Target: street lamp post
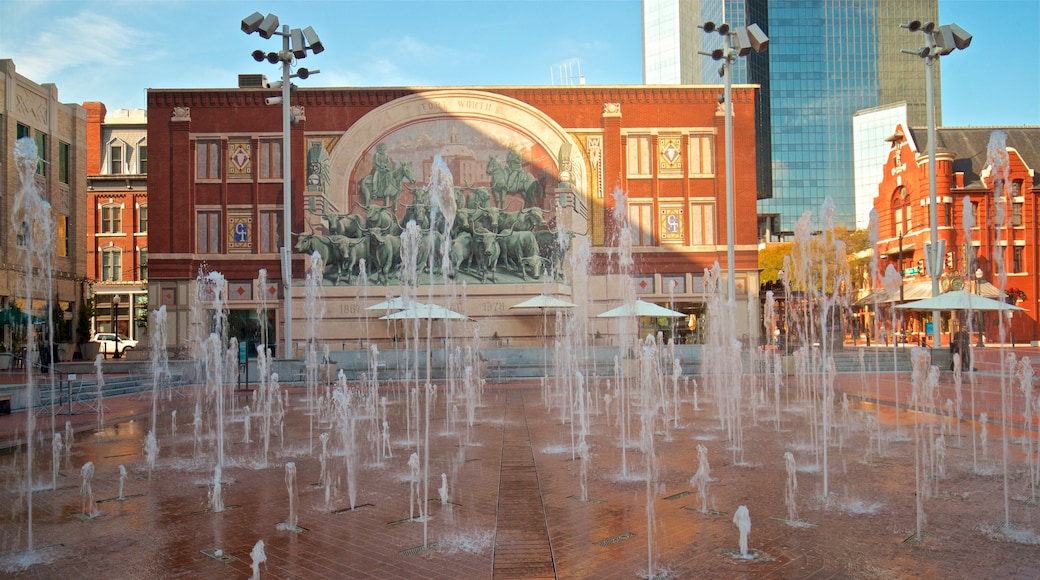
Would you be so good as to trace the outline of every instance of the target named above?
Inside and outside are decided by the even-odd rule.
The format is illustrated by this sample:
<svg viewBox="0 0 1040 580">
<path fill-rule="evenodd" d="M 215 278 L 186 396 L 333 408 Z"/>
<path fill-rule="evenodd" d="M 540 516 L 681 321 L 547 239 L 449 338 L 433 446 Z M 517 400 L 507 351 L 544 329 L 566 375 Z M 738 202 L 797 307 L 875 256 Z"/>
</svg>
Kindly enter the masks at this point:
<svg viewBox="0 0 1040 580">
<path fill-rule="evenodd" d="M 983 325 L 984 319 L 981 313 L 976 313 L 975 315 L 977 323 L 977 347 L 981 348 L 984 346 L 983 341 Z M 976 293 L 981 296 L 982 295 L 981 286 L 983 276 L 983 272 L 981 268 L 977 268 L 975 271 L 976 287 Z"/>
<path fill-rule="evenodd" d="M 956 24 L 938 26 L 933 22 L 922 23 L 918 20 L 899 25 L 911 32 L 923 32 L 926 41 L 925 46 L 917 50 L 902 49 L 903 53 L 915 55 L 925 60 L 926 68 L 926 100 L 928 131 L 930 243 L 926 248 L 926 263 L 932 283 L 932 297 L 939 296 L 939 278 L 945 254 L 945 243 L 938 240 L 937 219 L 936 166 L 936 129 L 934 95 L 934 65 L 942 55 L 946 55 L 954 50 L 968 48 L 973 37 Z M 933 311 L 933 347 L 940 347 L 940 311 Z"/>
<path fill-rule="evenodd" d="M 768 46 L 769 39 L 757 24 L 732 29 L 728 24 L 724 23 L 717 26 L 710 21 L 698 26 L 706 33 L 717 32 L 723 39 L 723 47 L 710 52 L 698 51 L 700 55 L 709 56 L 714 60 L 723 62 L 718 72 L 724 79 L 725 131 L 725 177 L 726 181 L 727 257 L 728 293 L 729 299 L 735 303 L 736 290 L 735 277 L 734 208 L 732 110 L 732 81 L 730 71 L 731 65 L 738 57 L 747 56 L 751 51 L 764 52 Z"/>
<path fill-rule="evenodd" d="M 266 98 L 267 105 L 282 105 L 283 137 L 282 149 L 283 207 L 283 237 L 280 257 L 281 263 L 284 299 L 284 345 L 283 352 L 286 358 L 292 358 L 292 281 L 291 228 L 292 202 L 291 179 L 291 126 L 293 121 L 290 108 L 291 78 L 305 79 L 321 71 L 299 67 L 296 73 L 290 72 L 293 60 L 305 58 L 308 50 L 317 55 L 325 49 L 315 31 L 309 26 L 302 30 L 283 25 L 279 31 L 279 18 L 270 12 L 265 16 L 259 12 L 255 12 L 241 21 L 242 31 L 247 34 L 257 33 L 266 40 L 275 35 L 282 37 L 282 51 L 276 52 L 253 51 L 252 56 L 258 62 L 267 61 L 272 64 L 281 63 L 282 77 L 280 82 L 281 96 Z"/>
<path fill-rule="evenodd" d="M 120 343 L 120 335 L 118 326 L 119 310 L 121 300 L 120 295 L 116 294 L 112 296 L 111 303 L 111 310 L 113 323 L 114 345 L 114 351 L 113 358 L 121 358 Z"/>
</svg>

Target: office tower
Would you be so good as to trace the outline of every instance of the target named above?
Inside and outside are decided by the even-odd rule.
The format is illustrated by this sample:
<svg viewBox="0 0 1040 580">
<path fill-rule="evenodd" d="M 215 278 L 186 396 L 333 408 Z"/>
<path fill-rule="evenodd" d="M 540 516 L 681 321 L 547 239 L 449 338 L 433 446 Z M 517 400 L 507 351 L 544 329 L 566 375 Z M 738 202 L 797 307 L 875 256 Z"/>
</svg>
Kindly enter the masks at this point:
<svg viewBox="0 0 1040 580">
<path fill-rule="evenodd" d="M 851 227 L 856 223 L 852 120 L 857 111 L 905 101 L 910 125 L 919 126 L 926 124 L 925 68 L 921 59 L 900 52 L 902 48 L 918 49 L 922 39 L 900 28 L 899 24 L 911 20 L 938 21 L 938 0 L 702 0 L 694 11 L 698 16 L 692 26 L 680 27 L 689 35 L 701 37 L 700 50 L 709 50 L 721 44 L 718 35 L 706 35 L 695 27 L 703 21 L 728 22 L 732 27 L 757 23 L 770 38 L 769 51 L 735 61 L 732 82 L 759 84 L 761 89 L 756 115 L 757 137 L 763 157 L 768 147 L 768 164 L 759 158 L 759 234 L 790 232 L 805 209 L 816 213 L 827 196 L 835 200 L 838 221 Z M 709 57 L 703 57 L 700 83 L 722 83 Z M 678 4 L 678 0 L 644 0 L 644 14 L 664 10 L 660 5 Z M 936 95 L 936 121 L 941 122 L 938 88 Z M 652 31 L 644 27 L 647 45 Z M 644 51 L 644 61 L 649 61 L 652 53 Z"/>
</svg>

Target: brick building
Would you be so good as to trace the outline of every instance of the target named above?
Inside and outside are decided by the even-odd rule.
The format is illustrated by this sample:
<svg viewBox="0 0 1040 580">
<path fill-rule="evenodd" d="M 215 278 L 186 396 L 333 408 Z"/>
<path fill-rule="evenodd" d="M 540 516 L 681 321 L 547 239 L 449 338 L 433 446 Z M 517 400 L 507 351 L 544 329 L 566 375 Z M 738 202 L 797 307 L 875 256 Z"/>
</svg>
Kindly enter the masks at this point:
<svg viewBox="0 0 1040 580">
<path fill-rule="evenodd" d="M 3 200 L 0 224 L 0 299 L 4 308 L 17 308 L 46 319 L 49 305 L 55 323 L 55 342 L 71 343 L 79 305 L 84 298 L 86 266 L 82 243 L 86 230 L 83 212 L 86 187 L 85 112 L 79 105 L 58 102 L 58 88 L 52 84 L 39 84 L 17 73 L 13 60 L 3 59 L 0 64 L 0 186 Z M 39 197 L 49 205 L 50 231 L 46 232 L 39 214 L 18 213 L 26 206 L 14 158 L 15 142 L 22 137 L 32 137 L 36 143 L 40 159 L 34 176 Z M 53 279 L 49 289 L 40 267 L 43 262 L 28 263 L 29 251 L 38 257 L 47 256 L 52 264 Z M 8 348 L 15 347 L 20 339 L 9 324 L 3 327 L 3 341 Z M 45 241 L 51 247 L 43 248 L 32 244 Z M 32 302 L 27 304 L 26 293 L 31 292 Z M 71 352 L 59 351 L 58 356 L 69 356 Z"/>
<path fill-rule="evenodd" d="M 103 103 L 87 102 L 83 105 L 87 112 L 87 200 L 86 204 L 87 232 L 86 240 L 87 276 L 93 282 L 92 293 L 95 303 L 95 316 L 92 322 L 95 332 L 115 332 L 134 338 L 143 337 L 147 322 L 148 303 L 146 286 L 148 257 L 147 229 L 148 221 L 147 192 L 147 116 L 144 110 L 116 110 L 109 113 Z"/>
<path fill-rule="evenodd" d="M 1027 312 L 1013 314 L 1009 328 L 1018 342 L 1040 339 L 1037 303 L 1040 292 L 1037 201 L 1040 185 L 1034 170 L 1040 165 L 1040 128 L 1024 127 L 1001 129 L 977 127 L 961 128 L 937 128 L 936 154 L 938 237 L 945 242 L 946 253 L 940 276 L 940 291 L 964 289 L 1001 298 L 1001 290 Z M 906 300 L 931 296 L 931 280 L 925 268 L 925 242 L 930 241 L 927 130 L 898 126 L 888 140 L 891 145 L 875 204 L 879 222 L 879 266 L 882 275 L 889 263 L 902 272 Z M 999 325 L 996 315 L 987 315 L 983 321 L 986 340 L 999 340 Z M 943 315 L 943 338 L 951 329 L 949 315 Z M 1006 149 L 993 136 L 997 130 L 1006 135 Z M 1001 178 L 992 166 L 1006 166 L 1008 176 Z M 965 229 L 966 212 L 974 226 Z M 1006 272 L 1006 281 L 1002 286 L 999 272 Z M 998 161 L 1006 150 L 1006 165 Z M 954 319 L 952 331 L 962 322 Z"/>
<path fill-rule="evenodd" d="M 627 278 L 617 277 L 617 226 L 627 218 L 632 224 L 633 265 L 629 274 L 639 297 L 694 315 L 678 328 L 642 319 L 642 330 L 685 333 L 704 309 L 704 270 L 718 261 L 725 272 L 724 116 L 718 101 L 721 87 L 551 87 L 294 89 L 291 106 L 292 233 L 301 235 L 292 245 L 341 233 L 354 239 L 405 225 L 409 212 L 422 204 L 436 159 L 442 159 L 453 175 L 460 215 L 468 220 L 499 212 L 537 212 L 539 217 L 532 229 L 542 241 L 563 230 L 565 239 L 589 240 L 588 287 L 576 288 L 575 273 L 549 274 L 573 266 L 573 251 L 566 260 L 544 257 L 545 271 L 527 271 L 505 252 L 497 268 L 459 264 L 455 281 L 465 281 L 465 304 L 455 306 L 480 324 L 482 337 L 496 335 L 520 343 L 541 341 L 542 319 L 508 308 L 540 291 L 587 304 L 590 318 L 621 303 Z M 150 219 L 149 304 L 168 307 L 170 343 L 183 345 L 190 336 L 190 310 L 200 271 L 216 271 L 227 281 L 233 334 L 250 341 L 248 326 L 259 326 L 258 306 L 267 311 L 269 328 L 278 336 L 282 325 L 279 249 L 282 244 L 282 109 L 264 104 L 276 91 L 258 87 L 221 90 L 151 89 L 148 95 L 148 144 L 152 160 L 148 180 Z M 363 336 L 380 339 L 395 333 L 380 321 L 371 325 L 365 305 L 400 293 L 400 275 L 374 265 L 378 243 L 367 246 L 369 270 L 363 273 L 355 263 L 326 264 L 323 290 L 326 307 L 319 339 L 336 347 Z M 734 92 L 735 246 L 738 302 L 758 293 L 753 86 L 735 86 Z M 440 275 L 420 272 L 421 298 L 450 299 Z M 304 296 L 293 288 L 293 338 L 302 337 Z M 303 285 L 310 251 L 292 254 L 293 286 Z M 600 319 L 589 331 L 610 337 L 617 323 Z M 378 216 L 389 212 L 391 225 L 376 225 Z M 745 324 L 739 331 L 755 333 L 759 324 Z M 267 271 L 265 284 L 257 279 L 260 269 Z M 614 211 L 627 198 L 627 211 Z M 470 227 L 474 240 L 483 229 Z"/>
</svg>

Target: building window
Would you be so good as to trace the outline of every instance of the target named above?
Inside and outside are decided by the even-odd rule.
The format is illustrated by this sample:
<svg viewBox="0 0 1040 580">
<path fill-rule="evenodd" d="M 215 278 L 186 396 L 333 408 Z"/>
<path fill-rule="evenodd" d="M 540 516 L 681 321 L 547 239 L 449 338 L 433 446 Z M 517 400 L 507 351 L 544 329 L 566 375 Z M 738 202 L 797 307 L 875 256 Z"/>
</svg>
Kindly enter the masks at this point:
<svg viewBox="0 0 1040 580">
<path fill-rule="evenodd" d="M 220 170 L 220 140 L 199 140 L 197 143 L 197 156 L 196 179 L 220 179 L 221 175 Z"/>
<path fill-rule="evenodd" d="M 627 175 L 631 177 L 647 177 L 651 176 L 652 168 L 651 161 L 652 157 L 651 150 L 651 138 L 647 135 L 641 135 L 639 136 L 629 136 L 627 142 Z"/>
<path fill-rule="evenodd" d="M 138 264 L 139 274 L 138 280 L 145 281 L 148 277 L 148 248 L 138 248 L 139 260 Z"/>
<path fill-rule="evenodd" d="M 20 139 L 24 137 L 31 137 L 32 135 L 31 129 L 26 125 L 20 124 L 22 123 L 17 123 L 16 130 L 16 139 Z"/>
<path fill-rule="evenodd" d="M 1015 180 L 1011 182 L 1010 193 L 1011 197 L 1018 197 L 1022 195 L 1022 187 L 1023 183 L 1022 180 Z"/>
<path fill-rule="evenodd" d="M 26 248 L 28 244 L 29 234 L 28 222 L 22 221 L 16 233 L 16 238 L 15 242 L 17 247 Z"/>
<path fill-rule="evenodd" d="M 114 234 L 121 233 L 121 206 L 117 204 L 108 204 L 101 207 L 101 226 L 100 233 L 107 234 Z"/>
<path fill-rule="evenodd" d="M 1012 206 L 1011 225 L 1014 227 L 1019 227 L 1023 225 L 1023 202 L 1013 202 Z"/>
<path fill-rule="evenodd" d="M 69 217 L 65 215 L 59 215 L 56 224 L 56 229 L 57 255 L 60 257 L 67 257 L 69 254 L 69 240 L 68 229 Z"/>
<path fill-rule="evenodd" d="M 102 264 L 101 273 L 102 281 L 111 282 L 121 281 L 122 274 L 121 273 L 122 251 L 119 247 L 110 247 L 102 249 L 101 254 Z"/>
<path fill-rule="evenodd" d="M 200 211 L 197 215 L 197 253 L 206 254 L 219 253 L 220 243 L 220 212 L 216 211 Z"/>
<path fill-rule="evenodd" d="M 654 231 L 655 223 L 652 213 L 653 206 L 650 204 L 629 204 L 629 220 L 631 231 L 633 246 L 650 246 L 654 245 Z"/>
<path fill-rule="evenodd" d="M 128 166 L 126 162 L 129 155 L 129 148 L 122 145 L 120 141 L 109 146 L 109 175 L 121 175 L 125 173 Z"/>
<path fill-rule="evenodd" d="M 267 139 L 260 139 L 260 178 L 265 179 L 277 179 L 282 177 L 282 145 L 281 140 Z"/>
<path fill-rule="evenodd" d="M 261 211 L 260 216 L 259 239 L 259 246 L 258 251 L 261 253 L 277 253 L 281 245 L 282 217 L 282 211 Z"/>
<path fill-rule="evenodd" d="M 59 142 L 59 163 L 58 167 L 59 175 L 59 181 L 64 184 L 70 184 L 70 157 L 71 147 L 69 143 Z"/>
<path fill-rule="evenodd" d="M 950 227 L 954 226 L 953 209 L 953 203 L 943 203 L 944 225 Z"/>
<path fill-rule="evenodd" d="M 713 245 L 716 243 L 715 236 L 715 205 L 708 203 L 695 203 L 690 205 L 690 218 L 691 222 L 690 233 L 690 245 Z"/>
<path fill-rule="evenodd" d="M 980 227 L 979 220 L 978 211 L 979 207 L 979 203 L 974 201 L 970 203 L 970 210 L 973 226 L 976 229 Z"/>
<path fill-rule="evenodd" d="M 714 174 L 713 145 L 713 135 L 690 135 L 689 142 L 690 176 L 710 176 Z"/>
<path fill-rule="evenodd" d="M 139 205 L 138 208 L 138 214 L 137 233 L 148 233 L 148 205 Z"/>
<path fill-rule="evenodd" d="M 1024 246 L 1012 246 L 1012 264 L 1011 273 L 1023 273 L 1024 267 L 1023 256 Z"/>
<path fill-rule="evenodd" d="M 47 174 L 48 149 L 47 145 L 48 141 L 48 136 L 44 133 L 37 131 L 34 136 L 38 151 L 38 160 L 36 172 L 37 175 L 46 176 Z"/>
<path fill-rule="evenodd" d="M 905 187 L 900 187 L 894 196 L 892 202 L 894 221 L 894 232 L 895 236 L 902 236 L 908 233 L 912 230 L 912 226 L 911 211 L 912 207 Z"/>
<path fill-rule="evenodd" d="M 142 175 L 147 175 L 147 145 L 143 144 L 138 146 L 138 173 Z"/>
</svg>

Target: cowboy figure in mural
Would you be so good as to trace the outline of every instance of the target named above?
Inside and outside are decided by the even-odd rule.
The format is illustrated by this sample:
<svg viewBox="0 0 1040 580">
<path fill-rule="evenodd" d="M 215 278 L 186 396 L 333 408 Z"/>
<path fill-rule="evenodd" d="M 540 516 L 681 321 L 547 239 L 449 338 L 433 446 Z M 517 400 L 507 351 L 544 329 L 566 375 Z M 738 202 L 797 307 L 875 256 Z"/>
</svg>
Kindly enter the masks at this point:
<svg viewBox="0 0 1040 580">
<path fill-rule="evenodd" d="M 372 172 L 361 180 L 360 185 L 362 204 L 366 209 L 375 198 L 383 198 L 385 206 L 392 206 L 396 212 L 402 181 L 406 180 L 410 183 L 414 183 L 412 172 L 411 162 L 403 162 L 395 168 L 385 143 L 380 143 L 376 147 L 372 160 L 374 166 Z"/>
<path fill-rule="evenodd" d="M 507 154 L 505 168 L 494 155 L 489 158 L 487 169 L 487 173 L 491 178 L 491 188 L 497 207 L 503 208 L 505 203 L 505 195 L 510 194 L 522 195 L 524 201 L 524 207 L 539 207 L 544 193 L 541 183 L 530 173 L 524 170 L 522 158 L 519 153 L 511 149 Z"/>
</svg>

